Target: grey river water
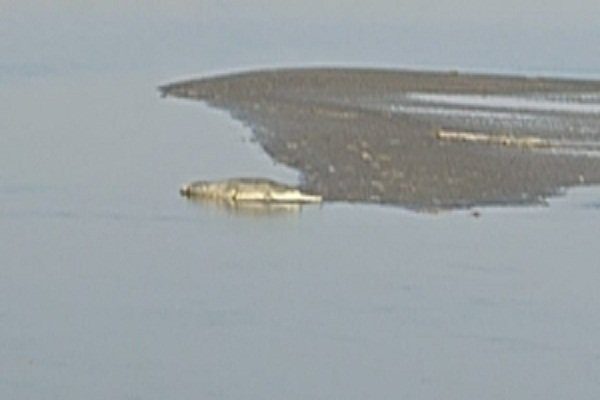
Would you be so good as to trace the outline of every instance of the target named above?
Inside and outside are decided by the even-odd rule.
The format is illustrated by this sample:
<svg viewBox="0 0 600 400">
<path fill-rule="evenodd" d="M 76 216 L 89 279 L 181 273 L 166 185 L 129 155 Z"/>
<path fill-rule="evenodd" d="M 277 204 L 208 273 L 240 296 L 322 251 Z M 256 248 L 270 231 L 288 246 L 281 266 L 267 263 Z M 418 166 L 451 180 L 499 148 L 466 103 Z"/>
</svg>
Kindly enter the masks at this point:
<svg viewBox="0 0 600 400">
<path fill-rule="evenodd" d="M 60 2 L 53 6 L 24 2 L 16 6 L 0 1 L 0 371 L 0 399 L 597 399 L 600 395 L 600 265 L 597 246 L 600 235 L 600 190 L 595 187 L 574 189 L 541 207 L 482 208 L 480 219 L 464 211 L 426 214 L 390 207 L 336 203 L 271 214 L 239 213 L 184 201 L 176 192 L 183 181 L 249 175 L 296 183 L 298 173 L 272 162 L 252 140 L 250 130 L 226 114 L 193 102 L 159 98 L 156 86 L 179 77 L 262 66 L 306 63 L 367 64 L 508 71 L 591 77 L 600 69 L 600 59 L 590 39 L 575 47 L 569 44 L 599 31 L 591 15 L 600 10 L 592 1 L 575 10 L 559 3 L 545 11 L 491 3 L 489 14 L 467 2 L 456 3 L 463 15 L 441 6 L 452 25 L 462 21 L 466 27 L 453 29 L 416 28 L 441 19 L 410 6 L 398 11 L 390 1 L 344 9 L 347 20 L 335 20 L 340 3 L 275 6 L 259 1 L 259 10 L 240 1 L 228 6 L 209 1 L 196 6 L 184 1 L 139 10 L 132 2 L 89 6 Z M 488 31 L 479 18 L 489 18 Z"/>
</svg>

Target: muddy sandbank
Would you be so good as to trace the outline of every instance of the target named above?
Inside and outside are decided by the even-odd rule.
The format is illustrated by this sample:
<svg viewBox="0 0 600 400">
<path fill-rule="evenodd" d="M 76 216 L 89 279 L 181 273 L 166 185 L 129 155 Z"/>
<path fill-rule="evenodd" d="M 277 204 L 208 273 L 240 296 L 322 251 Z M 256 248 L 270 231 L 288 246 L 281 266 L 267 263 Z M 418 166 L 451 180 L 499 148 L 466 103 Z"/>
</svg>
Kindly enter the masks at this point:
<svg viewBox="0 0 600 400">
<path fill-rule="evenodd" d="M 600 183 L 600 82 L 546 78 L 392 70 L 316 68 L 265 70 L 197 79 L 165 85 L 160 88 L 164 95 L 204 101 L 211 106 L 228 110 L 233 117 L 249 125 L 261 146 L 276 161 L 297 169 L 302 173 L 301 186 L 307 191 L 320 194 L 328 201 L 370 202 L 390 204 L 415 209 L 440 209 L 492 204 L 537 204 L 569 187 Z M 446 140 L 439 132 L 460 132 L 454 136 L 478 140 Z M 528 143 L 551 143 L 547 146 L 515 146 L 510 143 Z"/>
</svg>

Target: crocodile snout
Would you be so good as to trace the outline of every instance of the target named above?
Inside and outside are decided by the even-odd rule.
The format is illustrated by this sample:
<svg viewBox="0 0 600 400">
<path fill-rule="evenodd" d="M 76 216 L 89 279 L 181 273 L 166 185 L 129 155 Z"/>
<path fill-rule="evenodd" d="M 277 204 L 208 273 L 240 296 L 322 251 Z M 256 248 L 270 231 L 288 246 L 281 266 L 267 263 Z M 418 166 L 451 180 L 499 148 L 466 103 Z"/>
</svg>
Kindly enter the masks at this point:
<svg viewBox="0 0 600 400">
<path fill-rule="evenodd" d="M 186 184 L 182 186 L 181 185 L 180 191 L 179 189 L 180 195 L 184 196 L 189 197 L 190 193 L 190 185 Z"/>
</svg>

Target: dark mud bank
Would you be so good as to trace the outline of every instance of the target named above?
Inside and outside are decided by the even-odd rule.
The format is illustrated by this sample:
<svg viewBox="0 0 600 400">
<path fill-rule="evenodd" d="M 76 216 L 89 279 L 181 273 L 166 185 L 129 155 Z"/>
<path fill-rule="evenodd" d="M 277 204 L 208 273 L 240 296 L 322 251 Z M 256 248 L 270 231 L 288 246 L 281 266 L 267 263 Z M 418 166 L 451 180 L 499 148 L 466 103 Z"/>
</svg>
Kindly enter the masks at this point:
<svg viewBox="0 0 600 400">
<path fill-rule="evenodd" d="M 249 125 L 263 148 L 274 160 L 302 171 L 304 190 L 320 194 L 327 200 L 392 204 L 414 209 L 440 209 L 492 204 L 535 204 L 572 186 L 600 184 L 600 82 L 468 74 L 356 69 L 287 69 L 250 72 L 174 83 L 160 87 L 163 95 L 204 101 L 212 106 L 230 111 L 233 117 Z M 494 140 L 440 140 L 440 132 L 464 132 L 474 137 Z M 534 138 L 549 146 L 512 146 L 524 138 Z M 510 141 L 495 140 L 506 136 Z"/>
</svg>

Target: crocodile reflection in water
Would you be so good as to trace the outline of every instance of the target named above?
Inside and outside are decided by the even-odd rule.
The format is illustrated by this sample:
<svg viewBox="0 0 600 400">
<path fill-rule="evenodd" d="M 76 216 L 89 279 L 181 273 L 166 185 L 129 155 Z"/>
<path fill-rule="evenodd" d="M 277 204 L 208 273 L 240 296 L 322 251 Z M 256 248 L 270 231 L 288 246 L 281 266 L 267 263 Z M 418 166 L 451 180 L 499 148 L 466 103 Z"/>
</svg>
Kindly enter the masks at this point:
<svg viewBox="0 0 600 400">
<path fill-rule="evenodd" d="M 220 199 L 212 199 L 200 197 L 188 197 L 189 201 L 202 207 L 208 210 L 242 217 L 258 217 L 256 218 L 296 215 L 301 212 L 303 205 L 296 203 L 274 203 L 251 201 L 232 201 Z"/>
</svg>

